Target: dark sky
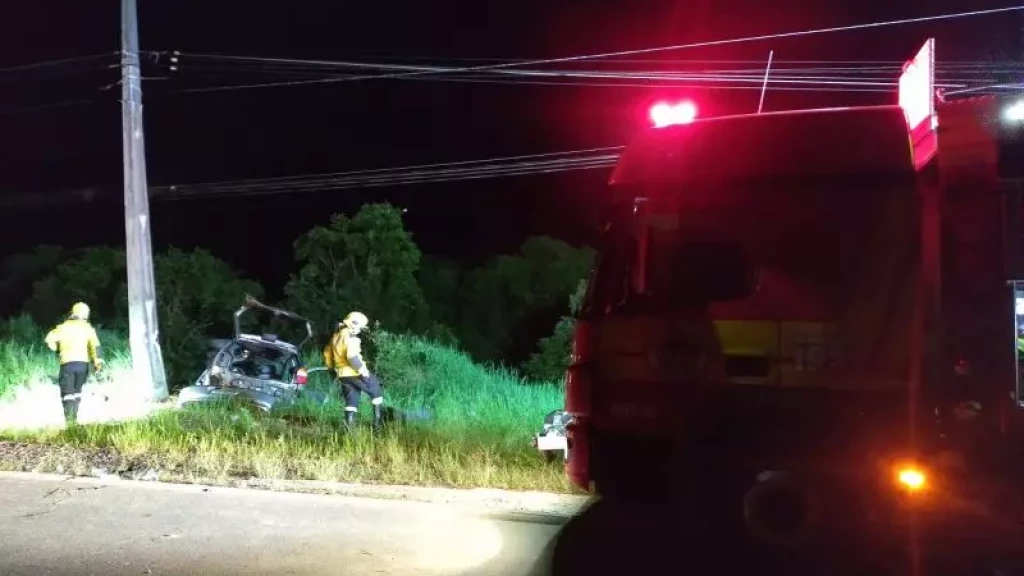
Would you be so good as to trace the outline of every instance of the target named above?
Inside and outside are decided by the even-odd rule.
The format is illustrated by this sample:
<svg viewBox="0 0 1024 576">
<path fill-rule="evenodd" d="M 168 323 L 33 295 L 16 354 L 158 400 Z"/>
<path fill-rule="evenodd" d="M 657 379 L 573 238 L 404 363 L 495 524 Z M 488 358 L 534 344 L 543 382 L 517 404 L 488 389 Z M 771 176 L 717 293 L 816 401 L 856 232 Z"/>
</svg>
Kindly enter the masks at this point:
<svg viewBox="0 0 1024 576">
<path fill-rule="evenodd" d="M 166 57 L 144 62 L 144 94 L 149 180 L 154 185 L 268 177 L 474 159 L 620 145 L 642 124 L 638 111 L 660 93 L 648 88 L 507 85 L 398 80 L 382 80 L 220 92 L 180 93 L 183 88 L 279 81 L 272 72 L 242 73 L 237 65 L 184 58 L 179 72 L 170 73 Z M 792 0 L 771 3 L 743 0 L 518 1 L 355 3 L 313 0 L 297 3 L 227 0 L 139 1 L 142 50 L 329 60 L 411 59 L 550 58 L 1005 6 L 1010 2 L 848 0 L 844 3 Z M 22 4 L 0 22 L 0 67 L 109 52 L 109 58 L 19 72 L 0 72 L 0 141 L 4 143 L 0 193 L 42 195 L 87 188 L 97 190 L 93 201 L 43 210 L 3 207 L 0 229 L 5 254 L 43 242 L 73 246 L 123 242 L 119 92 L 115 53 L 119 46 L 119 3 L 115 0 L 44 0 Z M 605 170 L 580 175 L 537 176 L 416 186 L 211 200 L 153 201 L 154 245 L 204 246 L 272 284 L 290 268 L 291 243 L 297 235 L 336 212 L 352 211 L 365 201 L 391 200 L 409 208 L 407 220 L 423 249 L 474 261 L 493 251 L 514 249 L 528 233 L 546 233 L 580 241 L 591 223 L 588 209 L 598 204 Z M 937 35 L 939 60 L 982 60 L 1006 47 L 1014 15 L 956 21 L 654 55 L 645 58 L 764 59 L 771 48 L 779 60 L 904 60 L 930 35 Z M 768 109 L 892 102 L 888 93 L 768 93 Z M 707 115 L 756 109 L 757 90 L 687 91 Z M 672 70 L 670 62 L 643 66 Z"/>
</svg>

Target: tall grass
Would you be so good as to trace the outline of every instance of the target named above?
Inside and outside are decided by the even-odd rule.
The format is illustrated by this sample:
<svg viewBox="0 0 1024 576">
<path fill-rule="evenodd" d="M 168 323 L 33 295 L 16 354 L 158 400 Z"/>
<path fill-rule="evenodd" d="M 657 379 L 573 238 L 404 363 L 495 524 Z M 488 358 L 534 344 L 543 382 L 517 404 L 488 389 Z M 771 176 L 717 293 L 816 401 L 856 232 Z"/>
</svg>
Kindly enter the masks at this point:
<svg viewBox="0 0 1024 576">
<path fill-rule="evenodd" d="M 80 461 L 62 464 L 88 472 L 91 452 L 113 450 L 120 468 L 153 468 L 181 479 L 245 477 L 552 490 L 568 490 L 559 466 L 545 463 L 528 443 L 546 413 L 561 406 L 562 396 L 559 384 L 525 382 L 514 371 L 475 364 L 463 353 L 420 338 L 382 333 L 373 336 L 377 356 L 372 367 L 384 382 L 387 404 L 419 417 L 376 436 L 361 428 L 349 433 L 343 425 L 343 408 L 327 372 L 317 372 L 311 386 L 333 394 L 326 406 L 299 405 L 280 414 L 257 416 L 236 408 L 216 406 L 185 410 L 161 411 L 145 418 L 60 429 L 13 430 L 3 422 L 4 411 L 0 408 L 0 439 L 75 447 Z M 42 344 L 43 331 L 24 319 L 15 319 L 0 328 L 0 405 L 37 386 L 49 386 L 57 367 L 52 354 Z M 102 334 L 110 365 L 107 384 L 114 391 L 130 388 L 124 339 L 113 334 Z M 310 366 L 319 364 L 318 354 L 309 355 Z M 52 401 L 59 414 L 59 401 L 54 392 Z"/>
<path fill-rule="evenodd" d="M 44 340 L 47 330 L 37 325 L 27 316 L 19 316 L 0 322 L 0 403 L 24 393 L 32 393 L 51 388 L 55 391 L 58 363 L 56 355 L 45 346 Z M 126 380 L 131 371 L 131 363 L 126 341 L 122 335 L 99 327 L 98 334 L 104 348 L 107 370 L 93 378 L 93 384 L 102 384 L 106 387 L 119 387 L 131 385 Z M 4 426 L 0 415 L 0 429 Z"/>
</svg>

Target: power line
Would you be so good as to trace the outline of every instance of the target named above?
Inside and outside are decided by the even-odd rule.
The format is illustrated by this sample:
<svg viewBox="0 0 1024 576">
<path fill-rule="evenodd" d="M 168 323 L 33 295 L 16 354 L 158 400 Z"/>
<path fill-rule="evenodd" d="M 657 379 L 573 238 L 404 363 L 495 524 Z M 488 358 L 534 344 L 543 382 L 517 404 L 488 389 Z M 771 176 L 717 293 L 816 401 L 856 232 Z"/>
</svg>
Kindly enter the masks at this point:
<svg viewBox="0 0 1024 576">
<path fill-rule="evenodd" d="M 628 88 L 639 88 L 648 89 L 653 88 L 689 90 L 760 90 L 761 86 L 751 85 L 733 85 L 665 84 L 610 82 L 552 81 L 517 79 L 492 79 L 472 77 L 436 77 L 432 78 L 410 78 L 402 80 L 464 83 L 566 87 Z M 853 92 L 892 93 L 892 89 L 877 87 L 872 88 L 854 87 L 845 87 L 777 86 L 772 85 L 772 92 Z"/>
<path fill-rule="evenodd" d="M 537 167 L 512 168 L 499 170 L 467 170 L 445 175 L 427 175 L 373 179 L 368 181 L 347 181 L 306 183 L 298 185 L 248 189 L 249 190 L 216 191 L 167 195 L 163 194 L 154 199 L 171 200 L 179 200 L 205 198 L 251 196 L 301 192 L 334 191 L 355 188 L 372 188 L 419 184 L 442 183 L 481 179 L 498 178 L 559 173 L 574 171 L 598 169 L 608 169 L 614 166 L 614 160 L 595 160 L 567 165 L 556 165 Z"/>
<path fill-rule="evenodd" d="M 892 26 L 945 21 L 976 16 L 989 15 L 1018 11 L 1024 11 L 1024 6 L 1007 7 L 928 16 L 788 32 L 649 48 L 564 57 L 463 67 L 444 71 L 461 73 L 470 72 L 491 71 L 526 66 L 538 66 L 592 60 L 602 60 L 621 57 L 697 48 L 705 48 L 763 41 L 797 38 L 838 32 L 855 31 Z M 320 84 L 339 82 L 384 79 L 439 74 L 435 71 L 426 70 L 388 74 L 364 75 L 341 78 L 332 78 L 217 87 L 216 91 Z M 214 91 L 214 89 L 194 89 L 189 92 Z"/>
<path fill-rule="evenodd" d="M 398 78 L 396 80 L 428 81 L 559 86 L 598 87 L 715 89 L 738 88 L 761 88 L 763 73 L 753 75 L 725 72 L 674 73 L 670 72 L 628 72 L 622 73 L 586 72 L 507 71 L 513 74 L 500 79 L 475 76 L 453 75 Z M 819 91 L 889 92 L 898 86 L 895 81 L 882 77 L 831 76 L 823 75 L 798 75 L 794 69 L 783 69 L 769 79 L 774 91 Z M 306 69 L 278 69 L 254 68 L 240 71 L 300 78 L 322 77 L 323 73 Z M 956 78 L 941 80 L 936 85 L 941 88 L 954 89 L 964 88 L 983 79 Z M 170 92 L 210 92 L 233 89 L 237 85 L 178 89 Z M 717 86 L 686 84 L 668 84 L 679 81 L 718 84 Z M 345 79 L 353 76 L 331 73 L 329 79 Z M 579 80 L 592 78 L 608 82 L 587 82 Z M 533 77 L 553 78 L 545 81 L 528 80 Z M 726 86 L 721 84 L 732 84 L 745 83 L 752 86 Z M 196 72 L 208 72 L 210 69 L 201 69 Z M 629 83 L 622 80 L 645 81 Z M 899 68 L 893 68 L 893 77 Z M 239 71 L 230 67 L 227 71 Z"/>
<path fill-rule="evenodd" d="M 660 81 L 754 82 L 759 84 L 763 81 L 764 71 L 759 69 L 738 71 L 721 70 L 692 72 L 637 71 L 572 71 L 518 70 L 496 71 L 500 75 L 580 79 L 618 79 Z M 805 70 L 780 68 L 771 76 L 774 84 L 798 84 L 868 86 L 897 86 L 897 82 L 889 78 L 844 76 L 810 75 Z M 311 75 L 318 73 L 315 69 L 288 67 L 284 68 L 258 68 L 239 71 L 294 75 L 298 74 Z M 425 67 L 402 65 L 386 65 L 385 70 L 400 70 L 423 71 L 440 74 L 459 72 L 461 69 L 450 67 Z M 240 58 L 257 63 L 283 64 L 280 58 L 259 58 L 251 56 L 207 56 L 215 58 L 234 59 Z M 339 61 L 333 65 L 342 68 L 374 69 L 380 66 L 375 64 L 344 62 Z M 969 80 L 946 79 L 938 87 L 963 88 Z M 289 63 L 319 65 L 325 64 L 327 60 L 285 60 Z M 208 87 L 182 91 L 208 91 L 218 89 L 218 87 Z M 900 70 L 894 66 L 889 72 L 895 73 Z M 331 78 L 335 79 L 343 77 L 332 74 Z M 813 70 L 828 72 L 822 69 Z"/>
<path fill-rule="evenodd" d="M 104 58 L 108 58 L 117 55 L 117 52 L 107 52 L 109 53 L 96 54 L 92 55 L 42 61 L 4 68 L 0 68 L 0 73 L 18 72 L 28 70 L 78 63 Z"/>
<path fill-rule="evenodd" d="M 608 64 L 635 64 L 642 63 L 663 65 L 668 64 L 750 64 L 755 65 L 764 63 L 763 59 L 688 59 L 619 59 L 603 63 Z M 364 56 L 363 59 L 372 60 L 399 61 L 403 60 L 420 61 L 450 61 L 499 63 L 512 62 L 533 62 L 537 59 L 525 58 L 478 58 L 456 57 L 412 56 Z M 811 60 L 796 59 L 778 61 L 789 64 L 834 64 L 900 67 L 906 62 L 902 60 Z M 946 62 L 952 65 L 968 65 L 1011 64 L 1022 66 L 1019 62 L 1011 60 L 1007 61 L 969 60 L 951 60 Z"/>
<path fill-rule="evenodd" d="M 620 147 L 603 148 L 457 162 L 437 163 L 402 167 L 272 178 L 159 187 L 160 196 L 175 198 L 194 197 L 211 197 L 322 190 L 358 187 L 373 187 L 461 179 L 536 174 L 599 167 L 610 167 L 617 160 Z"/>
<path fill-rule="evenodd" d="M 256 70 L 329 69 L 340 68 L 373 69 L 377 70 L 443 73 L 464 71 L 465 67 L 436 64 L 431 65 L 383 63 L 368 61 L 305 59 L 189 53 L 173 52 L 177 57 L 200 59 L 200 66 L 204 65 L 203 60 L 221 61 L 245 64 L 270 64 L 276 66 L 255 68 Z M 778 71 L 783 72 L 889 72 L 902 70 L 903 62 L 878 63 L 862 66 L 808 66 L 803 63 L 816 61 L 779 61 Z M 614 74 L 648 75 L 665 74 L 671 75 L 678 72 L 667 72 L 663 69 L 635 71 L 582 70 L 517 70 L 503 69 L 495 70 L 488 68 L 484 72 L 511 74 L 538 73 Z M 1001 67 L 1024 69 L 1024 64 L 978 62 L 972 63 L 938 62 L 937 70 L 980 71 Z M 762 65 L 748 68 L 720 68 L 701 70 L 706 74 L 750 73 L 763 74 L 763 62 Z M 744 61 L 673 60 L 659 63 L 664 64 L 672 63 L 693 65 L 710 62 L 719 63 L 736 62 L 746 64 L 750 62 Z M 827 61 L 817 61 L 820 64 L 832 64 Z M 605 64 L 622 62 L 602 62 Z"/>
<path fill-rule="evenodd" d="M 1024 90 L 1024 83 L 1018 82 L 1016 83 L 1007 83 L 991 84 L 983 86 L 947 91 L 943 92 L 943 96 L 951 96 L 992 92 L 997 92 L 1009 90 Z"/>
<path fill-rule="evenodd" d="M 300 176 L 291 176 L 211 182 L 202 184 L 211 186 L 238 185 L 250 183 L 281 182 L 312 178 L 323 179 L 413 171 L 438 168 L 445 168 L 519 161 L 583 155 L 614 152 L 622 150 L 624 146 L 611 146 L 564 151 L 488 158 L 462 161 L 440 162 L 397 167 L 393 167 L 313 174 Z"/>
</svg>

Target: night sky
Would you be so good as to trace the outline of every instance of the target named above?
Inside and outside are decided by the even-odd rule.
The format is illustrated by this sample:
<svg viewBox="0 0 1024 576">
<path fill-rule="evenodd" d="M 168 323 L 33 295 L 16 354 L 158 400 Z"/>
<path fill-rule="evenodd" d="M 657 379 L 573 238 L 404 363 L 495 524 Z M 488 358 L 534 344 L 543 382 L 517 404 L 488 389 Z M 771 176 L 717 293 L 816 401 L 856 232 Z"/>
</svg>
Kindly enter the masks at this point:
<svg viewBox="0 0 1024 576">
<path fill-rule="evenodd" d="M 187 88 L 280 81 L 281 74 L 223 61 L 191 58 L 189 54 L 416 63 L 474 64 L 476 59 L 537 59 L 622 50 L 1007 6 L 1013 2 L 927 2 L 786 0 L 781 2 L 624 0 L 600 2 L 464 2 L 351 3 L 312 1 L 293 3 L 227 0 L 159 2 L 140 0 L 140 40 L 146 53 L 143 68 L 148 171 L 151 186 L 343 171 L 530 154 L 621 145 L 644 123 L 642 113 L 653 97 L 686 95 L 698 103 L 703 115 L 754 111 L 758 90 L 681 90 L 465 83 L 419 80 L 380 80 L 185 94 Z M 114 52 L 119 49 L 119 3 L 115 0 L 37 1 L 7 12 L 0 26 L 0 68 L 57 59 L 108 53 L 105 58 L 21 71 L 0 71 L 1 194 L 42 198 L 77 190 L 96 190 L 92 200 L 38 210 L 18 205 L 3 207 L 0 229 L 5 254 L 46 242 L 70 246 L 123 243 L 119 77 Z M 586 240 L 608 171 L 361 190 L 197 200 L 153 200 L 154 246 L 204 246 L 272 287 L 291 270 L 291 244 L 296 236 L 337 212 L 351 212 L 368 201 L 392 201 L 408 208 L 407 222 L 423 250 L 474 262 L 493 252 L 514 250 L 528 234 L 546 233 L 575 242 Z M 938 38 L 938 60 L 1003 60 L 1024 54 L 1008 54 L 1020 20 L 1006 14 L 955 21 L 641 56 L 666 60 L 630 67 L 673 71 L 671 59 L 764 60 L 771 48 L 778 60 L 905 60 L 931 34 Z M 767 92 L 766 109 L 892 103 L 896 93 L 847 92 Z M 186 52 L 176 73 L 170 70 L 166 51 Z"/>
</svg>

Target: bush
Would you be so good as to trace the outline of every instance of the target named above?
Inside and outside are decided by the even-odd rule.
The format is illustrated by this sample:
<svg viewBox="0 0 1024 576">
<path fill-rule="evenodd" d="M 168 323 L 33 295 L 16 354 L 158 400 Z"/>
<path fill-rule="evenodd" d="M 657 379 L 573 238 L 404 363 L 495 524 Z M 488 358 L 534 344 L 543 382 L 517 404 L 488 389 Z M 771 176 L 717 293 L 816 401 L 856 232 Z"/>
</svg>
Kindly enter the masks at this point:
<svg viewBox="0 0 1024 576">
<path fill-rule="evenodd" d="M 540 425 L 548 412 L 562 407 L 562 392 L 559 386 L 550 382 L 531 385 L 512 370 L 499 367 L 488 367 L 474 363 L 466 353 L 439 345 L 420 337 L 395 335 L 382 332 L 372 335 L 380 353 L 373 363 L 373 368 L 385 384 L 387 393 L 395 405 L 415 409 L 423 406 L 431 411 L 438 426 L 471 431 L 485 430 L 524 442 Z"/>
</svg>

